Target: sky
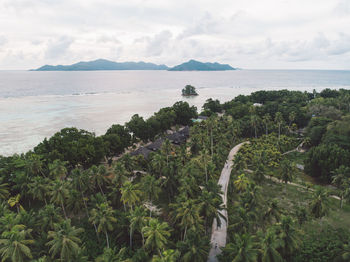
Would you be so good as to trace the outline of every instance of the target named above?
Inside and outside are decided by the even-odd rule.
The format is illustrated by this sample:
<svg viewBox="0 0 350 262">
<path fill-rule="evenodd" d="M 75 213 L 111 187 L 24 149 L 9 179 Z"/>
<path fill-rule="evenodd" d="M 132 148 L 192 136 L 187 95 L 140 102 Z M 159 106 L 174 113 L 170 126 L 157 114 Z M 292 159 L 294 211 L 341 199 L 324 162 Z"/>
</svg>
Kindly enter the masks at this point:
<svg viewBox="0 0 350 262">
<path fill-rule="evenodd" d="M 18 70 L 36 68 L 45 64 L 70 64 L 80 61 L 88 61 L 102 58 L 120 62 L 127 61 L 144 61 L 172 66 L 193 59 L 205 62 L 214 62 L 227 63 L 235 67 L 250 69 L 350 69 L 350 0 L 163 0 L 0 0 L 0 70 Z"/>
</svg>

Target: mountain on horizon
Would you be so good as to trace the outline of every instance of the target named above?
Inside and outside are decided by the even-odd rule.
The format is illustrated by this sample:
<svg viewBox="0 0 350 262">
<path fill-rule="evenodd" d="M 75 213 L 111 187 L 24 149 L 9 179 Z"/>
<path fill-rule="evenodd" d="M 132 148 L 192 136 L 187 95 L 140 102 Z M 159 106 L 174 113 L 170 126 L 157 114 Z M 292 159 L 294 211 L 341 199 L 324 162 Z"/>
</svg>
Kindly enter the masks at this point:
<svg viewBox="0 0 350 262">
<path fill-rule="evenodd" d="M 153 63 L 139 62 L 115 62 L 104 59 L 99 59 L 92 61 L 84 62 L 80 62 L 70 65 L 58 65 L 54 66 L 50 65 L 45 65 L 39 68 L 33 71 L 82 71 L 105 70 L 165 70 L 170 69 L 165 65 L 158 65 Z"/>
<path fill-rule="evenodd" d="M 181 71 L 217 71 L 232 70 L 236 70 L 236 69 L 227 64 L 213 63 L 205 63 L 194 60 L 189 60 L 189 61 L 173 67 L 171 68 L 163 64 L 159 65 L 153 63 L 139 62 L 114 62 L 109 60 L 103 59 L 96 59 L 98 60 L 84 62 L 80 62 L 70 65 L 45 65 L 37 69 L 31 71 L 83 71 L 106 70 L 158 70 Z"/>
<path fill-rule="evenodd" d="M 214 63 L 208 63 L 210 62 L 205 63 L 194 60 L 189 60 L 189 61 L 168 69 L 170 71 L 219 71 L 232 70 L 236 70 L 236 68 L 234 68 L 227 64 L 221 64 L 216 62 Z"/>
</svg>

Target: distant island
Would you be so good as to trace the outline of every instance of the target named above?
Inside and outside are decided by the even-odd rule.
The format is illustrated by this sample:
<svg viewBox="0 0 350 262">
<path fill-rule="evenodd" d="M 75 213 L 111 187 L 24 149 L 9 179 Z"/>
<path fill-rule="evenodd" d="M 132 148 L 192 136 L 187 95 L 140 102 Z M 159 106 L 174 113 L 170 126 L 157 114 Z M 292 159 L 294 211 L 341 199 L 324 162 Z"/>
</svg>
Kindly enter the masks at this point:
<svg viewBox="0 0 350 262">
<path fill-rule="evenodd" d="M 195 87 L 191 85 L 186 85 L 185 88 L 182 89 L 182 95 L 185 96 L 196 96 L 199 94 L 196 91 Z"/>
<path fill-rule="evenodd" d="M 194 60 L 189 60 L 189 61 L 173 67 L 171 68 L 163 64 L 160 65 L 152 63 L 140 62 L 115 62 L 104 59 L 99 59 L 97 60 L 84 62 L 80 62 L 70 65 L 45 65 L 37 69 L 31 70 L 32 71 L 84 71 L 107 70 L 158 70 L 181 71 L 217 71 L 232 70 L 236 70 L 236 69 L 227 64 L 213 63 L 205 63 Z"/>
<path fill-rule="evenodd" d="M 216 62 L 214 63 L 205 63 L 194 60 L 189 60 L 191 61 L 186 62 L 169 69 L 169 71 L 219 71 L 232 70 L 236 70 L 236 69 L 227 64 L 221 64 Z"/>
<path fill-rule="evenodd" d="M 159 65 L 151 63 L 139 62 L 115 62 L 103 59 L 99 59 L 94 61 L 84 62 L 80 62 L 70 65 L 59 65 L 55 66 L 49 65 L 45 65 L 39 68 L 33 71 L 83 71 L 106 70 L 166 70 L 170 68 L 165 65 Z"/>
</svg>

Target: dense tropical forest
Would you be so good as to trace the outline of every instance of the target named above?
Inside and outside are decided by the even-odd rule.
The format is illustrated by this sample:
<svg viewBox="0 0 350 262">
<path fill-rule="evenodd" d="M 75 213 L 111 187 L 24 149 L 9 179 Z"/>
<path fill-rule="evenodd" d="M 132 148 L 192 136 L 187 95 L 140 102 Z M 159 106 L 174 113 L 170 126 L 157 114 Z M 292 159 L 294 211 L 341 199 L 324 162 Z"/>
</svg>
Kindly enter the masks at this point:
<svg viewBox="0 0 350 262">
<path fill-rule="evenodd" d="M 0 157 L 0 256 L 3 261 L 21 262 L 77 261 L 116 262 L 123 261 L 188 262 L 207 261 L 210 248 L 210 237 L 213 220 L 222 217 L 220 210 L 228 209 L 228 232 L 227 243 L 218 261 L 350 261 L 350 91 L 325 89 L 321 92 L 277 91 L 259 91 L 246 96 L 241 95 L 226 103 L 210 99 L 203 105 L 201 115 L 209 117 L 203 121 L 193 122 L 198 116 L 197 109 L 186 102 L 177 102 L 171 107 L 161 109 L 148 119 L 135 115 L 124 125 L 112 125 L 103 136 L 74 128 L 66 128 L 47 139 L 25 154 Z M 229 187 L 227 207 L 222 205 L 221 189 L 217 183 L 230 149 L 243 141 L 248 141 L 235 156 Z M 177 145 L 166 139 L 166 133 L 190 125 L 190 138 L 184 143 Z M 160 138 L 165 138 L 159 150 L 151 153 L 149 157 L 129 154 L 138 148 Z"/>
</svg>

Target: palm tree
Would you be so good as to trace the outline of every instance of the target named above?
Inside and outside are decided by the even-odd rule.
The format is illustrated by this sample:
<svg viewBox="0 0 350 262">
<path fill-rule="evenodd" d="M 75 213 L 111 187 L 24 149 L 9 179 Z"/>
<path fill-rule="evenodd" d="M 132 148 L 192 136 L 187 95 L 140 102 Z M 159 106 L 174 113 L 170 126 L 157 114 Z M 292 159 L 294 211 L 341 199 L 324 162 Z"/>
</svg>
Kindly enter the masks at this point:
<svg viewBox="0 0 350 262">
<path fill-rule="evenodd" d="M 64 204 L 69 194 L 69 191 L 67 187 L 67 183 L 61 180 L 56 180 L 52 182 L 49 189 L 50 190 L 49 195 L 51 196 L 50 201 L 52 203 L 59 205 L 61 205 L 65 218 L 67 219 L 67 217 Z"/>
<path fill-rule="evenodd" d="M 238 152 L 235 156 L 234 161 L 234 170 L 238 171 L 239 170 L 243 170 L 247 167 L 247 163 L 245 158 L 244 157 L 242 153 Z"/>
<path fill-rule="evenodd" d="M 343 247 L 343 251 L 341 255 L 342 259 L 345 261 L 349 261 L 350 259 L 350 243 L 346 243 L 348 244 L 344 244 Z"/>
<path fill-rule="evenodd" d="M 280 163 L 281 168 L 281 179 L 285 184 L 284 191 L 286 194 L 287 190 L 287 183 L 292 181 L 295 170 L 295 168 L 293 164 L 288 160 L 285 160 Z"/>
<path fill-rule="evenodd" d="M 254 114 L 255 115 L 251 115 L 250 121 L 251 125 L 254 129 L 255 134 L 255 138 L 257 138 L 257 126 L 259 123 L 259 118 L 258 116 Z"/>
<path fill-rule="evenodd" d="M 54 230 L 48 232 L 48 239 L 52 239 L 45 245 L 50 247 L 49 252 L 53 258 L 58 257 L 60 261 L 74 261 L 74 258 L 78 252 L 79 253 L 81 249 L 79 245 L 81 244 L 81 240 L 80 240 L 79 236 L 84 230 L 81 228 L 76 228 L 75 226 L 71 226 L 71 220 L 67 218 L 67 220 L 54 224 Z"/>
<path fill-rule="evenodd" d="M 30 155 L 26 154 L 25 165 L 25 169 L 27 174 L 31 176 L 41 175 L 45 177 L 44 171 L 43 168 L 43 162 L 41 158 L 42 158 L 41 156 L 33 153 L 28 154 Z"/>
<path fill-rule="evenodd" d="M 40 209 L 38 214 L 40 218 L 38 223 L 43 230 L 44 231 L 46 232 L 53 229 L 55 223 L 58 223 L 63 220 L 60 214 L 60 212 L 59 208 L 56 208 L 53 204 L 49 204 Z"/>
<path fill-rule="evenodd" d="M 242 192 L 246 190 L 248 186 L 251 182 L 247 176 L 243 173 L 244 174 L 239 175 L 237 179 L 234 181 L 234 185 L 237 190 L 237 191 Z"/>
<path fill-rule="evenodd" d="M 282 241 L 282 245 L 283 257 L 286 258 L 291 255 L 294 251 L 298 249 L 300 240 L 299 239 L 299 234 L 297 230 L 293 227 L 294 222 L 290 216 L 282 216 L 281 222 L 277 223 L 277 230 L 278 238 Z"/>
<path fill-rule="evenodd" d="M 93 166 L 90 168 L 91 180 L 92 184 L 95 186 L 97 185 L 103 195 L 104 195 L 104 191 L 103 191 L 102 187 L 109 183 L 109 179 L 106 177 L 108 176 L 108 172 L 105 166 L 103 165 L 98 166 L 100 167 Z"/>
<path fill-rule="evenodd" d="M 74 189 L 81 194 L 81 199 L 83 202 L 84 207 L 86 212 L 87 217 L 89 218 L 89 213 L 87 203 L 88 199 L 85 195 L 85 193 L 89 188 L 89 173 L 79 168 L 76 168 L 72 170 L 71 175 L 72 181 L 72 185 L 73 189 Z M 70 198 L 70 202 L 72 199 L 73 198 Z"/>
<path fill-rule="evenodd" d="M 278 250 L 282 245 L 282 241 L 278 238 L 275 231 L 273 230 L 268 230 L 265 235 L 266 236 L 262 239 L 261 246 L 261 250 L 262 256 L 261 261 L 264 262 L 280 262 L 284 261 L 284 260 Z"/>
<path fill-rule="evenodd" d="M 15 195 L 17 196 L 11 197 L 8 199 L 8 205 L 9 203 L 10 207 L 12 207 L 16 206 L 17 212 L 18 213 L 21 211 L 19 210 L 24 210 L 23 206 L 20 204 L 20 200 L 21 196 L 20 194 Z"/>
<path fill-rule="evenodd" d="M 14 225 L 10 231 L 6 231 L 2 233 L 0 241 L 0 254 L 2 259 L 1 261 L 23 262 L 27 260 L 26 258 L 32 259 L 31 249 L 27 245 L 33 245 L 34 241 L 30 234 L 32 230 L 27 228 L 23 225 Z"/>
<path fill-rule="evenodd" d="M 201 230 L 202 218 L 200 215 L 200 204 L 199 206 L 196 200 L 190 199 L 184 200 L 186 199 L 181 199 L 183 200 L 178 203 L 179 204 L 171 205 L 176 208 L 174 213 L 172 214 L 175 214 L 174 219 L 176 221 L 180 220 L 179 224 L 183 231 L 183 238 L 181 239 L 185 240 L 186 238 L 187 230 L 191 228 L 196 229 L 198 233 Z"/>
<path fill-rule="evenodd" d="M 207 184 L 208 180 L 208 163 L 210 160 L 210 158 L 206 150 L 202 150 L 201 152 L 200 150 L 200 158 L 203 166 L 204 166 L 205 173 L 205 177 L 206 179 L 205 181 Z"/>
<path fill-rule="evenodd" d="M 268 135 L 268 126 L 271 122 L 271 118 L 270 113 L 269 115 L 268 113 L 264 115 L 262 120 L 264 125 L 265 125 L 265 127 L 266 135 Z"/>
<path fill-rule="evenodd" d="M 205 261 L 207 260 L 209 251 L 210 243 L 209 239 L 207 237 L 203 237 L 196 233 L 197 232 L 190 231 L 186 240 L 178 243 L 179 250 L 181 251 L 182 259 L 181 261 L 186 262 L 200 262 Z"/>
<path fill-rule="evenodd" d="M 342 165 L 334 171 L 331 173 L 333 173 L 332 180 L 332 184 L 336 186 L 340 191 L 339 195 L 340 199 L 340 208 L 342 208 L 343 204 L 343 200 L 346 193 L 350 186 L 350 168 Z"/>
<path fill-rule="evenodd" d="M 229 255 L 233 262 L 253 262 L 257 261 L 258 254 L 258 250 L 255 248 L 255 244 L 251 235 L 247 234 L 240 235 L 236 234 L 235 233 L 234 241 L 233 243 L 229 243 L 224 249 L 223 247 L 223 255 L 227 254 L 228 255 Z"/>
<path fill-rule="evenodd" d="M 180 256 L 180 252 L 177 250 L 170 249 L 163 251 L 160 256 L 156 255 L 153 256 L 151 262 L 177 262 Z"/>
<path fill-rule="evenodd" d="M 146 239 L 145 246 L 145 248 L 151 250 L 149 251 L 157 250 L 159 255 L 161 256 L 161 250 L 164 250 L 168 242 L 168 238 L 171 236 L 168 224 L 165 222 L 159 222 L 158 219 L 152 218 L 149 222 L 148 226 L 145 226 L 142 230 Z"/>
<path fill-rule="evenodd" d="M 109 248 L 104 248 L 103 253 L 96 258 L 95 261 L 96 262 L 113 262 L 118 261 L 117 258 L 116 248 L 113 249 Z"/>
<path fill-rule="evenodd" d="M 79 214 L 79 212 L 83 209 L 85 205 L 84 205 L 86 200 L 83 198 L 82 197 L 80 192 L 74 189 L 70 190 L 70 191 L 66 201 L 68 210 L 72 211 L 75 214 Z M 80 220 L 80 217 L 79 218 Z"/>
<path fill-rule="evenodd" d="M 128 172 L 125 167 L 122 163 L 123 162 L 118 161 L 113 167 L 113 174 L 114 176 L 112 180 L 113 184 L 119 188 L 122 186 L 127 179 L 127 176 Z"/>
<path fill-rule="evenodd" d="M 228 227 L 228 230 L 231 236 L 238 232 L 239 233 L 247 233 L 251 231 L 253 225 L 258 219 L 257 213 L 253 210 L 249 210 L 241 206 L 239 206 Z"/>
<path fill-rule="evenodd" d="M 298 221 L 300 228 L 302 224 L 306 221 L 307 221 L 308 217 L 307 216 L 307 209 L 306 211 L 305 207 L 298 207 L 296 211 L 296 213 L 297 221 Z"/>
<path fill-rule="evenodd" d="M 1 184 L 0 185 L 0 200 L 4 200 L 8 198 L 7 197 L 9 196 L 8 184 L 7 183 L 3 183 Z"/>
<path fill-rule="evenodd" d="M 159 195 L 161 192 L 160 184 L 160 180 L 157 179 L 153 176 L 148 174 L 141 179 L 141 186 L 142 190 L 147 196 L 149 201 L 152 203 L 152 200 L 157 200 Z M 150 210 L 150 217 L 151 215 L 151 208 Z"/>
<path fill-rule="evenodd" d="M 254 181 L 258 182 L 256 183 L 261 183 L 264 179 L 265 178 L 264 173 L 265 172 L 263 164 L 258 164 L 256 169 L 253 173 L 253 177 Z"/>
<path fill-rule="evenodd" d="M 29 191 L 28 189 L 28 193 L 32 195 L 34 199 L 37 199 L 41 201 L 44 201 L 47 206 L 47 202 L 46 198 L 48 193 L 48 189 L 47 185 L 49 184 L 49 179 L 39 176 L 35 176 L 37 177 L 32 178 L 32 182 L 28 185 Z"/>
<path fill-rule="evenodd" d="M 268 205 L 268 209 L 266 211 L 263 216 L 263 218 L 265 221 L 269 221 L 271 224 L 273 221 L 274 218 L 275 220 L 275 221 L 279 222 L 281 215 L 281 211 L 279 205 L 278 207 L 278 203 L 277 199 L 273 199 Z"/>
<path fill-rule="evenodd" d="M 295 121 L 296 115 L 296 114 L 293 110 L 291 113 L 290 111 L 289 118 L 289 126 L 291 126 L 291 124 Z"/>
<path fill-rule="evenodd" d="M 166 157 L 166 164 L 168 167 L 169 160 L 169 156 L 170 156 L 172 151 L 172 147 L 170 141 L 167 139 L 166 138 L 162 145 L 161 150 L 162 155 L 165 155 Z"/>
<path fill-rule="evenodd" d="M 277 123 L 278 127 L 278 139 L 280 139 L 281 129 L 281 125 L 282 125 L 284 120 L 283 117 L 282 113 L 281 112 L 277 112 L 275 115 L 275 122 Z"/>
<path fill-rule="evenodd" d="M 207 234 L 208 219 L 209 221 L 209 226 L 211 221 L 215 218 L 217 222 L 218 227 L 222 226 L 221 225 L 221 218 L 225 220 L 226 220 L 226 218 L 221 211 L 225 208 L 221 205 L 223 204 L 222 198 L 220 195 L 216 195 L 212 192 L 208 192 L 208 191 L 204 189 L 201 194 L 200 199 L 201 213 L 204 214 L 205 220 L 205 230 Z"/>
<path fill-rule="evenodd" d="M 92 223 L 97 225 L 97 233 L 103 232 L 105 235 L 107 244 L 107 248 L 109 248 L 109 242 L 108 231 L 112 231 L 114 228 L 114 224 L 117 223 L 117 219 L 114 217 L 115 213 L 113 209 L 106 202 L 104 203 L 98 204 L 96 207 L 91 210 L 91 215 L 89 221 Z"/>
<path fill-rule="evenodd" d="M 50 164 L 49 165 L 49 173 L 52 178 L 57 179 L 57 178 L 61 179 L 61 180 L 65 178 L 67 174 L 67 170 L 65 166 L 67 163 L 66 161 L 62 161 L 58 159 L 56 159 Z"/>
<path fill-rule="evenodd" d="M 313 197 L 311 203 L 310 202 L 311 214 L 316 218 L 320 218 L 324 216 L 328 213 L 329 205 L 329 200 L 328 195 L 329 197 L 329 192 L 323 188 L 321 187 L 317 187 L 313 194 Z"/>
<path fill-rule="evenodd" d="M 136 207 L 134 211 L 131 212 L 128 218 L 129 218 L 130 224 L 130 248 L 132 248 L 132 239 L 134 231 L 136 230 L 140 232 L 142 237 L 142 243 L 144 246 L 144 236 L 142 230 L 142 228 L 146 226 L 147 219 L 146 216 L 146 212 L 144 208 L 142 207 Z"/>
<path fill-rule="evenodd" d="M 261 191 L 261 187 L 256 185 L 255 183 L 250 183 L 245 191 L 241 194 L 239 200 L 242 207 L 243 205 L 246 209 L 251 210 L 255 210 L 259 207 L 261 206 L 262 200 Z"/>
<path fill-rule="evenodd" d="M 132 182 L 128 181 L 126 182 L 125 182 L 121 189 L 121 199 L 124 204 L 124 207 L 126 203 L 130 208 L 131 210 L 133 209 L 133 205 L 139 202 L 142 195 L 142 191 L 140 191 L 136 185 L 132 184 Z"/>
<path fill-rule="evenodd" d="M 161 177 L 163 173 L 164 169 L 164 168 L 167 163 L 163 155 L 158 153 L 159 154 L 154 154 L 151 161 L 151 165 L 154 171 L 157 173 L 158 177 Z"/>
</svg>

